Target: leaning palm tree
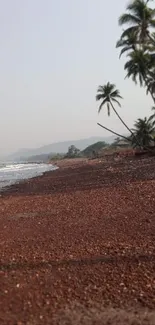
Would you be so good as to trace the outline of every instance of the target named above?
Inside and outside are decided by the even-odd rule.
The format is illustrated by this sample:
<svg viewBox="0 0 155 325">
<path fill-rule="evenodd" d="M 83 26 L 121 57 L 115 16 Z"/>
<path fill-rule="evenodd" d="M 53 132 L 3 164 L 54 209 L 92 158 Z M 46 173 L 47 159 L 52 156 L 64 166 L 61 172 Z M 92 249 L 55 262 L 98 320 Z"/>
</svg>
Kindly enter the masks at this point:
<svg viewBox="0 0 155 325">
<path fill-rule="evenodd" d="M 148 41 L 154 42 L 154 40 L 151 36 L 150 29 L 155 27 L 155 9 L 150 8 L 147 3 L 150 1 L 142 0 L 134 0 L 130 2 L 130 3 L 127 7 L 127 12 L 121 15 L 119 19 L 119 25 L 131 25 L 121 34 L 123 38 L 128 35 L 132 32 L 136 34 L 137 38 L 140 42 L 142 44 L 146 43 Z"/>
<path fill-rule="evenodd" d="M 151 144 L 152 144 L 154 140 L 153 141 L 153 137 L 155 130 L 155 129 L 150 119 L 148 119 L 145 117 L 144 119 L 140 119 L 140 118 L 135 122 L 133 132 L 135 137 L 131 139 L 132 141 L 133 146 L 137 147 L 137 143 L 135 142 L 135 138 L 139 140 L 138 141 L 141 145 L 142 148 L 145 149 L 149 148 Z"/>
<path fill-rule="evenodd" d="M 122 119 L 115 108 L 113 104 L 114 103 L 116 103 L 120 108 L 121 106 L 119 99 L 122 99 L 122 97 L 120 94 L 119 90 L 115 88 L 115 85 L 108 82 L 107 84 L 103 86 L 99 86 L 97 91 L 96 100 L 99 101 L 101 100 L 101 103 L 98 109 L 98 113 L 100 113 L 104 105 L 106 105 L 108 114 L 109 117 L 110 115 L 110 109 L 112 109 L 123 124 L 132 135 L 132 131 L 130 129 Z"/>
</svg>

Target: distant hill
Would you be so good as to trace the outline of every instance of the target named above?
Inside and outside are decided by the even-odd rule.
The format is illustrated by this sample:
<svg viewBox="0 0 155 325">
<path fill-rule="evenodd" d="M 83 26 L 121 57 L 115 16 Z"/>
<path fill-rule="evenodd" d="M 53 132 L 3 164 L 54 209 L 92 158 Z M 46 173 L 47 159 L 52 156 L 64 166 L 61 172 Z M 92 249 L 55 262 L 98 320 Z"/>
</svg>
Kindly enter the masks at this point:
<svg viewBox="0 0 155 325">
<path fill-rule="evenodd" d="M 115 138 L 115 136 L 112 136 L 108 137 L 93 137 L 85 139 L 75 140 L 66 141 L 62 142 L 59 142 L 43 146 L 39 148 L 33 149 L 21 149 L 18 151 L 12 154 L 5 158 L 8 160 L 14 161 L 27 160 L 27 158 L 36 156 L 45 155 L 49 155 L 57 153 L 65 153 L 68 151 L 68 147 L 72 145 L 75 145 L 78 149 L 83 150 L 87 147 L 95 143 L 100 141 L 104 141 L 109 144 L 113 142 Z"/>
<path fill-rule="evenodd" d="M 26 161 L 30 163 L 33 162 L 39 163 L 40 162 L 47 163 L 51 157 L 51 155 L 47 154 L 41 154 L 39 155 L 31 156 L 27 158 L 23 157 L 20 158 L 21 161 L 25 161 L 26 158 Z"/>
</svg>

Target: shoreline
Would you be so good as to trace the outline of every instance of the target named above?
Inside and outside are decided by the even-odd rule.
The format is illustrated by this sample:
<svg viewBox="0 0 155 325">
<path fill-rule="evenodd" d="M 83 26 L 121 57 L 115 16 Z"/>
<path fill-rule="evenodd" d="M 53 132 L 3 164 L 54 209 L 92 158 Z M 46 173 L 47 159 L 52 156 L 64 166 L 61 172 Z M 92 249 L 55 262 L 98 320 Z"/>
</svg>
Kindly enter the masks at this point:
<svg viewBox="0 0 155 325">
<path fill-rule="evenodd" d="M 98 308 L 98 314 L 109 306 L 118 310 L 137 312 L 139 316 L 146 310 L 153 310 L 155 306 L 155 292 L 154 279 L 155 257 L 154 251 L 155 233 L 155 221 L 154 217 L 155 205 L 155 183 L 154 158 L 150 158 L 135 160 L 131 158 L 117 161 L 91 161 L 82 165 L 64 167 L 48 172 L 41 176 L 25 181 L 21 184 L 14 185 L 1 195 L 0 202 L 0 220 L 1 224 L 0 233 L 0 273 L 1 277 L 0 288 L 1 295 L 0 304 L 0 319 L 2 324 L 38 324 L 58 324 L 55 319 L 67 310 L 72 310 L 72 306 L 76 304 L 75 310 L 80 307 L 80 313 L 86 313 L 92 308 Z"/>
<path fill-rule="evenodd" d="M 11 188 L 13 190 L 20 185 L 23 185 L 29 183 L 34 180 L 38 180 L 42 177 L 46 176 L 47 175 L 51 175 L 57 170 L 62 170 L 60 171 L 68 170 L 72 170 L 78 168 L 80 168 L 84 166 L 88 166 L 94 164 L 96 165 L 98 162 L 98 160 L 89 160 L 86 158 L 78 158 L 74 159 L 64 159 L 54 162 L 56 163 L 52 162 L 48 163 L 48 165 L 51 165 L 55 168 L 52 170 L 46 171 L 39 175 L 28 178 L 18 180 L 12 184 L 9 185 L 2 188 L 0 188 L 0 196 L 2 196 L 4 192 L 11 192 Z"/>
<path fill-rule="evenodd" d="M 142 179 L 147 180 L 155 178 L 155 173 L 153 172 L 153 177 L 149 175 L 149 171 L 144 169 L 154 166 L 152 164 L 155 159 L 154 157 L 139 158 L 123 157 L 124 158 L 119 160 L 89 159 L 64 159 L 54 164 L 52 162 L 52 166 L 56 168 L 55 169 L 43 172 L 41 175 L 35 176 L 31 178 L 25 179 L 20 180 L 20 181 L 0 190 L 1 197 L 5 196 L 10 195 L 22 195 L 25 188 L 28 195 L 32 195 L 31 191 L 33 188 L 33 195 L 37 194 L 37 187 L 43 183 L 49 180 L 52 181 L 53 179 L 52 194 L 60 185 L 58 181 L 57 183 L 57 179 L 61 178 L 68 182 L 68 183 L 73 183 L 75 189 L 81 186 L 85 183 L 89 182 L 88 178 L 84 179 L 81 177 L 80 179 L 81 183 L 76 187 L 76 179 L 72 182 L 71 181 L 70 176 L 79 175 L 77 176 L 84 175 L 89 176 L 89 172 L 92 173 L 97 174 L 96 177 L 99 178 L 98 174 L 103 174 L 102 169 L 110 175 L 116 175 L 119 179 L 119 183 L 121 183 L 121 179 L 127 183 L 127 179 L 123 176 L 123 172 L 120 171 L 118 176 L 117 173 L 120 165 L 125 168 L 125 173 L 128 169 L 132 182 L 135 174 L 134 170 L 136 169 L 136 175 L 135 180 Z M 111 183 L 114 183 L 115 186 L 117 186 L 117 182 L 115 179 L 111 179 Z M 143 170 L 139 171 L 139 167 L 143 168 L 145 173 L 143 173 Z M 109 184 L 108 179 L 105 182 L 105 186 Z M 93 183 L 89 188 L 93 187 Z M 100 184 L 96 186 L 100 188 Z M 114 172 L 116 168 L 116 173 Z M 64 189 L 63 186 L 62 193 Z M 34 192 L 36 188 L 36 193 Z M 151 169 L 150 174 L 152 173 Z M 39 187 L 39 191 L 41 190 Z M 104 186 L 104 184 L 101 185 Z"/>
<path fill-rule="evenodd" d="M 55 165 L 50 163 L 51 164 L 43 164 L 46 165 L 52 165 L 53 167 L 53 169 L 42 172 L 41 171 L 38 175 L 34 176 L 31 176 L 23 178 L 18 178 L 20 179 L 15 180 L 11 183 L 7 185 L 0 187 L 0 196 L 4 192 L 17 185 L 22 184 L 23 184 L 28 181 L 39 177 L 42 177 L 45 173 L 52 172 L 55 170 L 59 169 L 57 168 L 60 168 Z M 40 165 L 43 163 L 31 163 L 36 165 Z M 25 165 L 29 165 L 29 163 L 25 163 Z M 7 180 L 3 180 L 5 181 L 1 181 L 3 182 L 7 182 Z M 23 163 L 22 164 L 23 166 Z"/>
</svg>

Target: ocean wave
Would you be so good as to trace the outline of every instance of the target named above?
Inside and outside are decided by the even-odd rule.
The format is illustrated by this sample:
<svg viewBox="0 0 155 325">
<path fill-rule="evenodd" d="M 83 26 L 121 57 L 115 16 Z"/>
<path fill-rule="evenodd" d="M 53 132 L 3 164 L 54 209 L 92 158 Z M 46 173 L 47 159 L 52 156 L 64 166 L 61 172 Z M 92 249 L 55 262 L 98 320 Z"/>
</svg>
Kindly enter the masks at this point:
<svg viewBox="0 0 155 325">
<path fill-rule="evenodd" d="M 19 182 L 20 180 L 29 179 L 38 176 L 42 175 L 45 172 L 50 171 L 54 169 L 56 169 L 57 168 L 49 164 L 4 164 L 3 165 L 1 164 L 2 167 L 0 169 L 0 188 L 7 186 L 5 184 L 10 185 L 8 184 L 13 184 Z"/>
<path fill-rule="evenodd" d="M 2 171 L 6 172 L 9 171 L 9 172 L 12 171 L 22 170 L 26 170 L 38 167 L 38 166 L 42 166 L 43 168 L 43 164 L 5 164 L 1 165 L 0 169 L 0 173 Z"/>
</svg>

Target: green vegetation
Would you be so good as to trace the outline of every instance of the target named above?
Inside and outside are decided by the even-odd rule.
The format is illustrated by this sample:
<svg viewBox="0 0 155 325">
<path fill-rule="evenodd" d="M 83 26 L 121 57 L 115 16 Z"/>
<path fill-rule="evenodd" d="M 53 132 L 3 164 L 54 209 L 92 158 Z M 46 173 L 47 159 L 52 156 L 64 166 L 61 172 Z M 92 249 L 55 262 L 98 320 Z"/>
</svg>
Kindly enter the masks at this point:
<svg viewBox="0 0 155 325">
<path fill-rule="evenodd" d="M 88 157 L 96 157 L 98 155 L 99 151 L 103 149 L 108 147 L 109 146 L 106 142 L 102 141 L 100 141 L 96 143 L 89 146 L 82 151 L 83 156 Z"/>
<path fill-rule="evenodd" d="M 110 147 L 109 144 L 104 141 L 99 141 L 87 147 L 83 150 L 80 151 L 75 145 L 73 145 L 69 146 L 68 151 L 66 154 L 56 154 L 50 158 L 50 161 L 54 161 L 64 159 L 83 158 L 97 158 L 98 155 L 101 150 L 106 148 Z"/>
<path fill-rule="evenodd" d="M 148 148 L 149 148 L 152 143 L 153 146 L 154 142 L 154 137 L 155 129 L 151 120 L 151 116 L 148 120 L 146 117 L 144 119 L 140 119 L 140 118 L 135 122 L 133 131 L 136 136 L 136 137 L 140 143 L 140 144 L 143 149 Z M 134 147 L 138 146 L 137 145 L 132 137 L 131 136 L 131 140 Z"/>
<path fill-rule="evenodd" d="M 68 151 L 66 155 L 65 154 L 65 158 L 77 158 L 81 157 L 81 153 L 79 149 L 77 148 L 75 147 L 77 146 L 71 145 L 68 149 Z"/>
<path fill-rule="evenodd" d="M 126 53 L 126 61 L 124 65 L 124 69 L 126 74 L 125 78 L 132 78 L 133 82 L 145 88 L 146 94 L 150 94 L 154 104 L 155 102 L 155 9 L 150 8 L 150 0 L 133 0 L 126 6 L 126 12 L 119 17 L 119 25 L 123 27 L 123 31 L 120 38 L 116 44 L 116 48 L 120 48 L 120 58 Z M 98 110 L 99 114 L 105 104 L 107 107 L 109 117 L 110 115 L 110 109 L 112 109 L 126 128 L 127 128 L 131 135 L 129 138 L 130 143 L 135 147 L 138 147 L 142 149 L 146 149 L 149 147 L 154 145 L 155 131 L 154 127 L 155 125 L 155 107 L 153 107 L 154 113 L 148 118 L 139 118 L 135 123 L 133 129 L 130 129 L 122 119 L 116 110 L 113 104 L 114 103 L 121 107 L 119 99 L 122 99 L 119 90 L 115 89 L 115 85 L 108 82 L 107 85 L 99 86 L 97 93 L 96 100 L 102 100 Z M 115 131 L 109 129 L 98 123 L 102 127 L 111 132 L 117 134 Z M 127 28 L 124 30 L 124 26 Z"/>
<path fill-rule="evenodd" d="M 64 154 L 58 153 L 54 155 L 52 155 L 51 160 L 52 161 L 60 160 L 64 158 Z"/>
<path fill-rule="evenodd" d="M 121 137 L 117 137 L 114 142 L 110 145 L 110 148 L 126 148 L 131 147 L 131 140 L 129 139 L 128 141 L 120 138 Z"/>
<path fill-rule="evenodd" d="M 102 141 L 97 142 L 87 147 L 83 150 L 81 151 L 73 145 L 72 145 L 68 148 L 68 152 L 67 153 L 64 157 L 65 158 L 82 158 L 80 157 L 88 158 L 92 158 L 97 157 L 98 154 L 100 150 L 109 146 L 106 142 Z"/>
</svg>

